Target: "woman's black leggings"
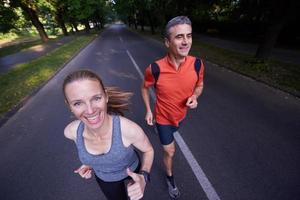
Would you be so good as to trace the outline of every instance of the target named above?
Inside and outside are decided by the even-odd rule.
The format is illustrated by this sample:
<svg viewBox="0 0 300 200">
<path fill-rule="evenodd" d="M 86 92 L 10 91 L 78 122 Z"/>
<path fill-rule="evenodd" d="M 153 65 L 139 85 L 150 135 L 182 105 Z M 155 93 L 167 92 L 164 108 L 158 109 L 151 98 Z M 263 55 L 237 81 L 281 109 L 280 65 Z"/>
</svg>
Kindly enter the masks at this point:
<svg viewBox="0 0 300 200">
<path fill-rule="evenodd" d="M 127 200 L 127 191 L 125 185 L 124 180 L 113 182 L 106 182 L 102 180 L 96 176 L 96 180 L 102 191 L 108 200 Z"/>
<path fill-rule="evenodd" d="M 128 180 L 132 179 L 130 177 L 126 177 L 125 179 L 119 181 L 111 182 L 106 182 L 102 180 L 95 175 L 96 180 L 102 191 L 108 200 L 127 200 L 128 198 L 127 191 L 124 180 Z M 140 163 L 135 171 L 136 173 L 139 172 L 140 167 Z"/>
</svg>

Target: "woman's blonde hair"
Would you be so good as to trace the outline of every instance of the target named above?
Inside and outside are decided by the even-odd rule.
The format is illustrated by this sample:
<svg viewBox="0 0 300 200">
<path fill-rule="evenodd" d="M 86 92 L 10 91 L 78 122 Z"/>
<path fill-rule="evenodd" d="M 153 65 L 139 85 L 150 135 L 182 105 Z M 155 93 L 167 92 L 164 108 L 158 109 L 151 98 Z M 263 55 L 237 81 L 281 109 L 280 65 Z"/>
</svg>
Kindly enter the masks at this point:
<svg viewBox="0 0 300 200">
<path fill-rule="evenodd" d="M 123 116 L 125 111 L 129 111 L 129 101 L 133 93 L 120 90 L 118 87 L 104 87 L 104 85 L 101 79 L 97 74 L 92 71 L 88 70 L 78 70 L 71 73 L 65 77 L 63 84 L 63 93 L 66 101 L 68 102 L 66 97 L 65 90 L 66 86 L 71 83 L 78 80 L 91 80 L 98 81 L 103 90 L 105 91 L 108 96 L 107 111 L 110 114 L 114 114 L 112 113 L 118 114 Z"/>
</svg>

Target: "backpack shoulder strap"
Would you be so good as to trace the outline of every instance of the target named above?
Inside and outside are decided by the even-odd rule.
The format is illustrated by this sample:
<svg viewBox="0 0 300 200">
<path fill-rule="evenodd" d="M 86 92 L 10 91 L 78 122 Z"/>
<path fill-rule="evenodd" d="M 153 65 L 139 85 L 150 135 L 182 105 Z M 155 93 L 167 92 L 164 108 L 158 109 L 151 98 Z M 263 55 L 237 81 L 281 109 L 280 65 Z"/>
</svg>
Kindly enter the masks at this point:
<svg viewBox="0 0 300 200">
<path fill-rule="evenodd" d="M 202 63 L 201 59 L 197 58 L 196 59 L 194 64 L 194 68 L 197 75 L 197 82 L 199 78 L 199 74 L 202 64 Z"/>
<path fill-rule="evenodd" d="M 155 62 L 151 64 L 151 71 L 154 78 L 155 79 L 154 88 L 156 88 L 156 84 L 158 80 L 160 72 L 160 70 L 159 65 Z"/>
</svg>

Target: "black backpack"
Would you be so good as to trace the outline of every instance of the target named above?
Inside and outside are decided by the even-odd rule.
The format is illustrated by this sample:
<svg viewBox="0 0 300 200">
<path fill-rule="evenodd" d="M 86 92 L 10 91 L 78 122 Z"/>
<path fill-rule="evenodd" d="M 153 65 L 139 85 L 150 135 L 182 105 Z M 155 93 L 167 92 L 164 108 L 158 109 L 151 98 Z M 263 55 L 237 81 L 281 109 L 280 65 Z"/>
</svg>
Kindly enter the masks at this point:
<svg viewBox="0 0 300 200">
<path fill-rule="evenodd" d="M 160 74 L 160 70 L 159 65 L 155 62 L 151 64 L 151 71 L 154 78 L 155 79 L 154 88 L 156 88 L 156 84 L 158 80 Z M 195 62 L 194 63 L 194 68 L 197 75 L 197 82 L 199 78 L 199 72 L 201 68 L 202 62 L 199 58 L 196 58 Z"/>
</svg>

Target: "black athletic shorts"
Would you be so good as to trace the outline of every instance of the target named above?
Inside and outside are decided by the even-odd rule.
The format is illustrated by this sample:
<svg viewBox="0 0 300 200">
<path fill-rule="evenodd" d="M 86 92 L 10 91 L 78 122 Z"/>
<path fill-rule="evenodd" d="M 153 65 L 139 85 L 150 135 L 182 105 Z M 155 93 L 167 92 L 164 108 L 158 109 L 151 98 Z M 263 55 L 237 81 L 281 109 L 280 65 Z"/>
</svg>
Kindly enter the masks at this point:
<svg viewBox="0 0 300 200">
<path fill-rule="evenodd" d="M 163 125 L 156 123 L 156 125 L 157 129 L 161 144 L 163 145 L 167 145 L 173 142 L 174 140 L 174 132 L 176 132 L 179 128 L 182 122 L 182 120 L 179 124 L 179 126 L 177 127 L 173 125 Z"/>
</svg>

